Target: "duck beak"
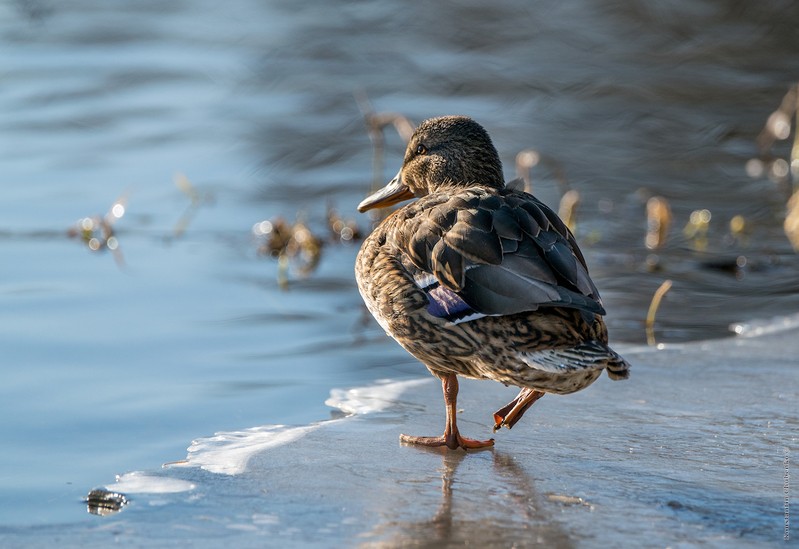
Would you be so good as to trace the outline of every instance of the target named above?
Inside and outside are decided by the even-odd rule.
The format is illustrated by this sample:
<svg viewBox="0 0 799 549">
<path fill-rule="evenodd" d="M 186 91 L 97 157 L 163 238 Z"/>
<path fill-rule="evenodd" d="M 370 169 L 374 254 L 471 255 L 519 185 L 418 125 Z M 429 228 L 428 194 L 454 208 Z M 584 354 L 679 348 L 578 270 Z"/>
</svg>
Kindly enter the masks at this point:
<svg viewBox="0 0 799 549">
<path fill-rule="evenodd" d="M 414 197 L 412 191 L 403 183 L 400 171 L 387 185 L 362 201 L 357 207 L 358 211 L 362 213 L 374 208 L 383 208 Z"/>
</svg>

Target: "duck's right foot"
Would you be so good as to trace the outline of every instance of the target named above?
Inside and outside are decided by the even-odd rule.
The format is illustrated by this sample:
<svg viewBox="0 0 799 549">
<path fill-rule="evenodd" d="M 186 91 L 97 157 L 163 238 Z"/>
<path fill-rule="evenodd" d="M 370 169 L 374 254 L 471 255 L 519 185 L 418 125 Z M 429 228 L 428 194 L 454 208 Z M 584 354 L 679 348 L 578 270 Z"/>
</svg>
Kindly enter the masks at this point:
<svg viewBox="0 0 799 549">
<path fill-rule="evenodd" d="M 495 426 L 493 427 L 494 433 L 503 426 L 509 429 L 513 427 L 528 409 L 528 408 L 545 394 L 544 392 L 526 388 L 521 390 L 515 399 L 499 410 L 494 413 Z"/>
</svg>

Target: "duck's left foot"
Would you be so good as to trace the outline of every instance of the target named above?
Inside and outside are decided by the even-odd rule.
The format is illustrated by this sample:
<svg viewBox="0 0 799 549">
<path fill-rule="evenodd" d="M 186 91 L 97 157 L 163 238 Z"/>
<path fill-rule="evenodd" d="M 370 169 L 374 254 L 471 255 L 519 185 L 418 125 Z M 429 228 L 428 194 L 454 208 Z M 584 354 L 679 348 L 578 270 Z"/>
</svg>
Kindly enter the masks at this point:
<svg viewBox="0 0 799 549">
<path fill-rule="evenodd" d="M 441 437 L 422 437 L 400 434 L 400 441 L 404 443 L 421 445 L 431 447 L 438 447 L 445 446 L 451 449 L 463 448 L 464 450 L 490 447 L 494 445 L 494 440 L 492 439 L 482 441 L 463 437 L 459 434 L 456 418 L 457 414 L 457 405 L 458 383 L 456 374 L 451 373 L 440 375 L 446 408 L 446 421 L 444 433 Z"/>
<path fill-rule="evenodd" d="M 401 443 L 414 444 L 431 447 L 438 447 L 445 446 L 451 449 L 463 448 L 464 450 L 486 448 L 494 445 L 494 440 L 492 439 L 482 441 L 463 437 L 457 432 L 453 434 L 447 434 L 437 437 L 424 437 L 401 434 L 400 439 Z"/>
<path fill-rule="evenodd" d="M 495 424 L 493 430 L 495 432 L 503 426 L 509 429 L 513 427 L 521 418 L 528 408 L 546 393 L 532 389 L 522 389 L 518 396 L 512 401 L 498 411 L 494 413 Z"/>
</svg>

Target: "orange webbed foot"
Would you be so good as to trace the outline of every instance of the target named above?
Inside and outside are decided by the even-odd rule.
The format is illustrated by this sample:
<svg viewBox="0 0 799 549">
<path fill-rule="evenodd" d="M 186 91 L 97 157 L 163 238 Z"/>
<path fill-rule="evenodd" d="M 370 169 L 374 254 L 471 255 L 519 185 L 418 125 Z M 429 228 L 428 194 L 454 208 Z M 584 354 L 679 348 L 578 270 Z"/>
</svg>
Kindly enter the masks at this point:
<svg viewBox="0 0 799 549">
<path fill-rule="evenodd" d="M 400 434 L 400 442 L 408 444 L 413 444 L 431 447 L 438 447 L 445 446 L 451 449 L 463 448 L 464 450 L 473 449 L 478 449 L 491 447 L 495 444 L 493 439 L 483 440 L 479 440 L 463 437 L 459 433 L 447 434 L 437 437 L 423 437 Z"/>
<path fill-rule="evenodd" d="M 494 433 L 503 426 L 510 429 L 518 422 L 529 407 L 544 395 L 544 392 L 531 389 L 523 389 L 515 399 L 493 414 L 495 422 L 493 429 Z"/>
</svg>

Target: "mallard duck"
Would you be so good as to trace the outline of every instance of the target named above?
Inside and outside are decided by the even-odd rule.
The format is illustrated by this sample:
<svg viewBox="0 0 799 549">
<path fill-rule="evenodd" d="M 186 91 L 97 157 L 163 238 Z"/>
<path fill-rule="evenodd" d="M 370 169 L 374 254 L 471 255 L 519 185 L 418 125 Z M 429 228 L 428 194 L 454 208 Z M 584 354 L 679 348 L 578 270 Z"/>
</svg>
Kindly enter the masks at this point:
<svg viewBox="0 0 799 549">
<path fill-rule="evenodd" d="M 456 420 L 458 376 L 496 381 L 522 388 L 517 398 L 494 413 L 494 431 L 503 426 L 511 428 L 535 401 L 546 393 L 569 394 L 589 386 L 605 369 L 612 380 L 628 378 L 629 364 L 608 346 L 608 333 L 602 317 L 606 312 L 573 234 L 550 208 L 533 196 L 505 185 L 500 158 L 485 128 L 466 116 L 446 116 L 425 120 L 411 136 L 400 172 L 385 186 L 358 204 L 359 212 L 390 206 L 409 199 L 417 199 L 387 216 L 365 240 L 355 262 L 356 280 L 366 306 L 386 332 L 441 380 L 446 411 L 445 433 L 440 437 L 400 436 L 402 443 L 470 449 L 492 446 L 495 440 L 475 440 L 460 435 Z"/>
</svg>

